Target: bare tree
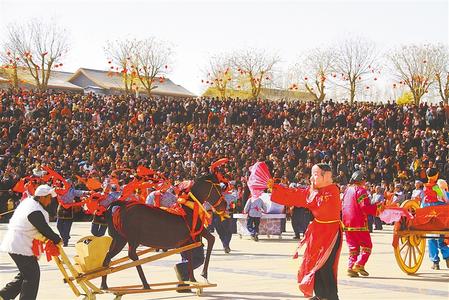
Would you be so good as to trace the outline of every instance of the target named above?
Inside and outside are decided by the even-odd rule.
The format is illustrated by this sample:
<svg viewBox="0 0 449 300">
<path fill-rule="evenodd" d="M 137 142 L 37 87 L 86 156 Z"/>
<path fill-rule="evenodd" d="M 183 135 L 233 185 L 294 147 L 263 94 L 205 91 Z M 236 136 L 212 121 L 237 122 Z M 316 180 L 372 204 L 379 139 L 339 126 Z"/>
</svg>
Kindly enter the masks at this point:
<svg viewBox="0 0 449 300">
<path fill-rule="evenodd" d="M 347 83 L 343 84 L 344 87 L 349 90 L 350 97 L 349 97 L 351 105 L 354 101 L 358 83 L 366 79 L 365 76 L 370 75 L 375 67 L 377 56 L 377 52 L 374 43 L 363 39 L 355 37 L 356 38 L 350 38 L 344 41 L 335 48 L 335 63 L 333 66 L 333 71 L 342 75 L 342 80 Z"/>
<path fill-rule="evenodd" d="M 437 89 L 439 93 L 441 98 L 446 105 L 449 104 L 449 50 L 447 46 L 443 45 L 438 45 L 436 49 L 436 54 L 434 58 L 434 63 L 433 61 L 435 76 L 435 80 L 437 84 Z"/>
<path fill-rule="evenodd" d="M 159 80 L 159 83 L 163 83 L 166 75 L 168 71 L 168 67 L 171 61 L 171 57 L 173 53 L 167 42 L 160 41 L 153 37 L 146 39 L 138 42 L 136 49 L 136 57 L 133 70 L 149 95 L 151 94 L 152 90 L 158 87 L 155 80 Z"/>
<path fill-rule="evenodd" d="M 228 55 L 222 54 L 223 55 L 218 55 L 211 57 L 207 66 L 205 73 L 207 73 L 207 77 L 206 84 L 210 84 L 211 86 L 216 88 L 219 92 L 222 99 L 226 98 L 228 88 L 229 88 L 232 82 L 232 78 L 233 72 L 231 65 L 231 61 Z"/>
<path fill-rule="evenodd" d="M 134 84 L 134 79 L 136 78 L 136 74 L 133 70 L 134 66 L 133 64 L 136 60 L 136 56 L 138 41 L 134 39 L 125 39 L 123 40 L 107 41 L 104 50 L 109 60 L 108 62 L 111 74 L 120 72 L 122 77 L 125 89 L 125 93 L 128 94 L 132 93 L 132 88 Z"/>
<path fill-rule="evenodd" d="M 327 49 L 316 48 L 309 51 L 296 66 L 297 72 L 299 76 L 299 81 L 303 83 L 307 92 L 311 94 L 316 101 L 320 102 L 324 100 L 326 95 L 325 88 L 331 74 L 333 68 L 334 56 L 334 51 Z"/>
<path fill-rule="evenodd" d="M 274 67 L 280 60 L 277 55 L 269 55 L 263 50 L 250 49 L 238 52 L 233 56 L 232 61 L 233 66 L 242 77 L 246 78 L 250 85 L 252 98 L 257 99 L 260 93 L 266 82 L 272 79 L 271 73 Z"/>
<path fill-rule="evenodd" d="M 52 69 L 57 68 L 62 66 L 61 60 L 67 53 L 69 48 L 67 40 L 67 31 L 54 23 L 47 23 L 37 20 L 33 20 L 24 25 L 20 25 L 12 24 L 8 26 L 8 39 L 7 43 L 11 46 L 10 51 L 17 54 L 24 66 L 34 80 L 37 88 L 41 91 L 45 91 L 47 88 Z"/>
<path fill-rule="evenodd" d="M 427 45 L 406 45 L 395 51 L 389 56 L 394 68 L 396 78 L 400 81 L 407 85 L 413 95 L 415 104 L 419 104 L 423 95 L 428 92 L 428 88 L 435 82 L 435 64 L 438 53 L 437 47 L 429 44 Z"/>
</svg>

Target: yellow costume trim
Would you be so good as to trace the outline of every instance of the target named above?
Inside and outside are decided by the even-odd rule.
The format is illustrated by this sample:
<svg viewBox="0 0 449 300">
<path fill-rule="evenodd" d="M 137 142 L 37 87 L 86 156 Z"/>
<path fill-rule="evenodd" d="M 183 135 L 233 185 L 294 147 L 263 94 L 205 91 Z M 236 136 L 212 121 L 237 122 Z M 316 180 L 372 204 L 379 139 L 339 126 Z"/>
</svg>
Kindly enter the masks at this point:
<svg viewBox="0 0 449 300">
<path fill-rule="evenodd" d="M 368 227 L 344 227 L 344 229 L 342 230 L 347 231 L 368 231 Z"/>
<path fill-rule="evenodd" d="M 324 224 L 337 223 L 337 222 L 341 223 L 341 220 L 337 220 L 325 221 L 320 220 L 315 218 L 315 221 L 319 223 Z"/>
<path fill-rule="evenodd" d="M 370 253 L 371 253 L 372 249 L 370 248 L 365 247 L 361 247 L 361 252 Z"/>
</svg>

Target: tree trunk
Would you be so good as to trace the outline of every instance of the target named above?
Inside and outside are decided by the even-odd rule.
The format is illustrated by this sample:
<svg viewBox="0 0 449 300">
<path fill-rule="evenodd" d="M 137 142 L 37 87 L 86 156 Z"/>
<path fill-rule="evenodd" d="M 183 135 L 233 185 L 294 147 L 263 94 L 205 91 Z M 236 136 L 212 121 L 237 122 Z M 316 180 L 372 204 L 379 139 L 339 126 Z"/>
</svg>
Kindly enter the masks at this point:
<svg viewBox="0 0 449 300">
<path fill-rule="evenodd" d="M 221 97 L 222 100 L 225 100 L 226 96 L 226 89 L 219 89 L 219 90 Z"/>
<path fill-rule="evenodd" d="M 350 104 L 352 105 L 354 101 L 355 97 L 355 82 L 356 81 L 350 83 Z"/>
<path fill-rule="evenodd" d="M 317 98 L 318 102 L 322 103 L 321 102 L 325 99 L 326 94 L 325 93 L 321 93 L 319 98 Z"/>
<path fill-rule="evenodd" d="M 12 83 L 13 89 L 17 91 L 19 87 L 19 82 L 17 70 L 17 65 L 14 65 L 13 68 Z"/>
<path fill-rule="evenodd" d="M 414 92 L 413 94 L 412 92 L 413 96 L 415 105 L 419 105 L 420 104 L 420 100 L 422 96 L 421 97 L 418 93 Z"/>
</svg>

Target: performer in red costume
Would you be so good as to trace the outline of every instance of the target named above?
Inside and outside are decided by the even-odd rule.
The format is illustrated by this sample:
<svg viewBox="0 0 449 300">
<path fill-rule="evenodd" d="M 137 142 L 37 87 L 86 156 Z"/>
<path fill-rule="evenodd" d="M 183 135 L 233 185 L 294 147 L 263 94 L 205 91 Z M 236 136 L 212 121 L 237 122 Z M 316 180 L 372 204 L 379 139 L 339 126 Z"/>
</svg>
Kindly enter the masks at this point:
<svg viewBox="0 0 449 300">
<path fill-rule="evenodd" d="M 349 261 L 347 274 L 351 277 L 356 277 L 360 275 L 365 276 L 370 276 L 364 267 L 371 253 L 372 248 L 372 244 L 368 226 L 368 215 L 376 215 L 377 211 L 377 205 L 371 203 L 367 191 L 364 186 L 365 184 L 365 175 L 360 171 L 355 171 L 350 180 L 350 184 L 345 191 L 343 198 L 343 203 L 342 212 L 345 235 L 349 250 Z"/>
<path fill-rule="evenodd" d="M 306 246 L 302 263 L 298 272 L 298 281 L 300 290 L 309 298 L 315 300 L 338 300 L 337 279 L 338 264 L 342 242 L 342 228 L 340 219 L 341 205 L 339 187 L 333 183 L 331 167 L 329 165 L 320 163 L 313 166 L 311 172 L 311 186 L 308 188 L 290 188 L 268 181 L 268 187 L 272 189 L 272 201 L 288 206 L 306 207 L 312 212 L 314 219 L 309 226 L 305 234 L 304 238 L 300 243 L 298 249 L 305 244 Z M 312 297 L 314 291 L 315 297 Z M 295 254 L 295 258 L 299 255 Z"/>
</svg>

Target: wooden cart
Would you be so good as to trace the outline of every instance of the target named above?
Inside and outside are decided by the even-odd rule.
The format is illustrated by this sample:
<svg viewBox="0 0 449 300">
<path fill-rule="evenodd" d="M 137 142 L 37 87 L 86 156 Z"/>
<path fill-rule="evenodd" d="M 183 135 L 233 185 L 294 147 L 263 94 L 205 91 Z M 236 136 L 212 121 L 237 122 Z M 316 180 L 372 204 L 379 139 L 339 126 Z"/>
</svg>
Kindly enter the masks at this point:
<svg viewBox="0 0 449 300">
<path fill-rule="evenodd" d="M 426 241 L 427 238 L 434 238 L 440 235 L 448 237 L 449 235 L 449 230 L 417 230 L 405 228 L 404 223 L 400 221 L 395 223 L 394 230 L 394 239 L 398 242 L 394 244 L 394 251 L 396 260 L 401 270 L 410 275 L 416 273 L 420 267 L 423 261 L 425 255 Z M 401 207 L 403 207 L 413 214 L 420 206 L 418 202 L 413 200 L 408 200 L 402 203 Z"/>
<path fill-rule="evenodd" d="M 103 290 L 93 284 L 90 280 L 106 275 L 147 263 L 153 261 L 191 249 L 201 246 L 200 241 L 183 247 L 169 250 L 165 252 L 149 255 L 144 255 L 155 251 L 155 249 L 150 248 L 137 252 L 140 260 L 134 261 L 130 261 L 129 257 L 125 257 L 112 261 L 108 267 L 101 267 L 83 272 L 80 268 L 77 263 L 73 264 L 66 254 L 63 248 L 59 244 L 58 247 L 60 252 L 60 256 L 52 256 L 64 278 L 64 283 L 67 283 L 77 298 L 84 295 L 84 299 L 95 299 L 97 294 L 111 293 L 115 295 L 116 300 L 121 299 L 122 295 L 131 294 L 143 293 L 189 289 L 195 289 L 198 296 L 201 295 L 204 288 L 212 287 L 216 287 L 216 284 L 195 282 L 181 281 L 157 283 L 150 284 L 151 289 L 144 289 L 142 285 L 135 285 L 110 287 L 106 290 Z M 85 253 L 78 252 L 78 258 L 75 260 L 79 261 L 84 259 Z M 186 286 L 178 287 L 178 284 L 187 284 Z"/>
</svg>

